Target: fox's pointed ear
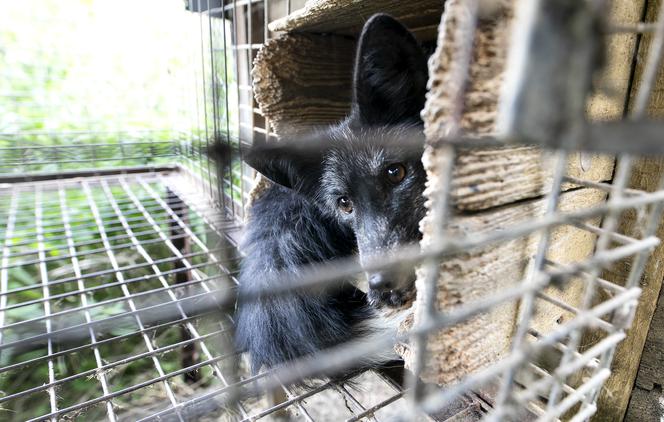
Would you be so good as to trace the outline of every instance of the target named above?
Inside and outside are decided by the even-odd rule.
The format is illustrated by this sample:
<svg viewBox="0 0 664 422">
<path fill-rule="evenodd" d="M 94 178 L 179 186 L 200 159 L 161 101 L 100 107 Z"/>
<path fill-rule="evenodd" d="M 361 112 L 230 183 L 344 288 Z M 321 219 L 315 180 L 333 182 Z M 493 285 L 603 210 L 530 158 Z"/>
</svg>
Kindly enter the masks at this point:
<svg viewBox="0 0 664 422">
<path fill-rule="evenodd" d="M 273 182 L 288 188 L 304 193 L 313 193 L 317 188 L 322 172 L 322 152 L 321 148 L 312 147 L 311 141 L 307 140 L 303 142 L 288 142 L 284 141 L 270 142 L 261 142 L 253 145 L 244 155 L 244 160 L 253 168 Z"/>
<path fill-rule="evenodd" d="M 428 73 L 426 56 L 410 31 L 389 15 L 378 14 L 373 16 L 366 22 L 359 40 L 355 65 L 353 112 L 358 114 L 362 124 L 371 125 L 387 125 L 408 122 L 419 122 L 420 113 L 424 106 Z"/>
</svg>

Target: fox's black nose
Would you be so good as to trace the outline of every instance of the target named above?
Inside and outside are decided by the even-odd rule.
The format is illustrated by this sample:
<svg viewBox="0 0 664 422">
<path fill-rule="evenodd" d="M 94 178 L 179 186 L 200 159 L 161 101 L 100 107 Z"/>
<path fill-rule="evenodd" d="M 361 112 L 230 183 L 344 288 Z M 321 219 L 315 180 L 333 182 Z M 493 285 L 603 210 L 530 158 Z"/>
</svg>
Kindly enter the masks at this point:
<svg viewBox="0 0 664 422">
<path fill-rule="evenodd" d="M 379 291 L 389 291 L 394 289 L 394 285 L 389 277 L 384 274 L 378 273 L 369 275 L 369 288 Z"/>
</svg>

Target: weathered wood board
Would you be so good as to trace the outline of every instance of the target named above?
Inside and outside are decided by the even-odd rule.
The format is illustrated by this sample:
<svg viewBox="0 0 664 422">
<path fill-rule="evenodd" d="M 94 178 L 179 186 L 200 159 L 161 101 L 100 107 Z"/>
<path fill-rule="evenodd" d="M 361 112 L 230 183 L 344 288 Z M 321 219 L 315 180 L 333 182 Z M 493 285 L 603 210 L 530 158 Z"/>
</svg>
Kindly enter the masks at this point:
<svg viewBox="0 0 664 422">
<path fill-rule="evenodd" d="M 453 199 L 455 206 L 462 210 L 479 210 L 545 194 L 551 189 L 551 157 L 535 147 L 515 146 L 496 149 L 486 149 L 460 153 L 455 169 Z M 511 0 L 493 1 L 495 7 L 491 13 L 484 13 L 475 37 L 472 61 L 463 94 L 463 113 L 460 120 L 461 131 L 474 136 L 490 135 L 496 132 L 496 121 L 510 42 L 515 2 Z M 464 1 L 448 0 L 446 7 L 447 21 L 444 17 L 439 30 L 438 47 L 430 61 L 429 93 L 423 115 L 426 138 L 433 142 L 446 136 L 455 119 L 453 109 L 457 91 L 452 85 L 450 78 L 459 62 L 457 56 L 460 42 L 454 38 L 457 22 L 454 13 L 464 13 Z M 584 157 L 579 154 L 570 158 L 568 165 L 568 175 L 594 181 L 610 180 L 613 169 L 613 158 L 599 155 Z M 613 100 L 608 104 L 604 101 L 596 101 L 589 113 L 599 119 L 609 119 L 619 117 L 628 84 L 629 64 L 626 66 L 612 66 L 611 76 L 617 79 L 624 77 L 619 86 L 623 101 Z"/>
<path fill-rule="evenodd" d="M 657 421 L 664 417 L 664 392 L 661 388 L 664 384 L 664 289 L 660 289 L 660 293 L 655 312 L 652 319 L 641 358 L 637 376 L 624 420 L 628 422 Z"/>
</svg>

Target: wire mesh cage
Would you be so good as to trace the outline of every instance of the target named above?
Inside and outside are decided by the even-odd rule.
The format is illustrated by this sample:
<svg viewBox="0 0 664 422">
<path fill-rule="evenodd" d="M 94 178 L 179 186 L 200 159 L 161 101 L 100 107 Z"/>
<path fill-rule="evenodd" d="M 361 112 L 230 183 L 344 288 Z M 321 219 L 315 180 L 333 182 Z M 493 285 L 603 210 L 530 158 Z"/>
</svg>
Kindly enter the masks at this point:
<svg viewBox="0 0 664 422">
<path fill-rule="evenodd" d="M 0 132 L 0 339 L 1 407 L 9 420 L 216 420 L 256 420 L 268 417 L 290 417 L 307 420 L 448 420 L 586 420 L 603 408 L 602 387 L 611 376 L 616 350 L 636 316 L 644 273 L 650 253 L 660 244 L 656 236 L 664 203 L 661 169 L 639 157 L 663 153 L 658 139 L 659 123 L 648 118 L 651 96 L 658 84 L 664 38 L 664 22 L 656 4 L 636 11 L 633 23 L 608 21 L 609 2 L 477 1 L 422 2 L 423 16 L 416 16 L 416 6 L 391 1 L 329 2 L 324 1 L 190 0 L 183 12 L 193 23 L 183 35 L 191 49 L 186 88 L 187 129 L 68 130 L 35 129 L 15 119 Z M 417 296 L 398 334 L 391 333 L 372 342 L 350 342 L 254 375 L 233 347 L 234 303 L 255 300 L 257 296 L 235 297 L 241 254 L 237 247 L 249 200 L 256 195 L 254 171 L 241 161 L 250 144 L 275 141 L 288 120 L 257 91 L 261 68 L 279 31 L 343 34 L 337 45 L 343 51 L 369 14 L 387 11 L 420 29 L 423 38 L 438 37 L 437 48 L 429 62 L 430 80 L 425 119 L 428 214 L 423 223 L 423 244 L 406 246 L 376 261 L 370 268 L 418 267 Z M 469 151 L 494 161 L 517 150 L 537 151 L 535 165 L 548 173 L 529 198 L 493 186 L 490 197 L 510 198 L 522 209 L 497 199 L 486 212 L 465 201 L 463 179 Z M 501 85 L 497 132 L 473 134 L 467 127 L 468 90 L 487 88 L 474 82 L 488 74 L 474 71 L 484 40 L 498 38 L 493 28 L 503 25 L 514 34 Z M 611 37 L 629 37 L 632 55 L 647 54 L 632 68 L 624 115 L 600 124 L 587 115 L 589 97 L 604 89 L 594 79 L 610 54 Z M 275 274 L 290 283 L 260 294 L 287 295 L 366 272 L 355 258 L 306 268 L 299 275 Z M 410 370 L 369 369 L 349 380 L 324 376 L 396 347 Z M 588 153 L 616 154 L 615 172 L 611 158 L 608 178 L 570 171 L 572 161 L 584 169 L 598 165 Z M 347 111 L 329 97 L 320 113 L 314 100 L 306 104 L 317 125 Z M 34 100 L 16 92 L 1 95 L 8 108 L 38 106 Z M 504 277 L 507 270 L 517 280 L 457 287 L 471 277 L 482 283 Z M 569 262 L 558 261 L 557 249 L 585 250 Z M 208 153 L 218 143 L 224 147 L 222 165 Z M 489 258 L 505 253 L 512 268 Z M 528 183 L 518 179 L 516 191 L 528 190 Z M 525 251 L 517 261 L 508 251 Z M 551 151 L 544 161 L 539 146 Z"/>
</svg>

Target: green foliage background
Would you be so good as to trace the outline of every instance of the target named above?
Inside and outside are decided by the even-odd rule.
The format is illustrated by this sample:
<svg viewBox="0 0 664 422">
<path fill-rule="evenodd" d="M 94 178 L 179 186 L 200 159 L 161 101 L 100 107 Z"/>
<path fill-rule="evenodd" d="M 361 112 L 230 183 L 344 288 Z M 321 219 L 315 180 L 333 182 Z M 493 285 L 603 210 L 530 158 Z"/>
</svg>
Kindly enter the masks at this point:
<svg viewBox="0 0 664 422">
<path fill-rule="evenodd" d="M 183 2 L 176 0 L 30 0 L 23 2 L 0 0 L 0 133 L 17 133 L 36 130 L 57 131 L 112 131 L 160 130 L 189 131 L 198 124 L 192 109 L 196 107 L 194 72 L 200 68 L 200 44 L 196 37 L 199 30 L 199 15 L 185 12 Z"/>
</svg>

